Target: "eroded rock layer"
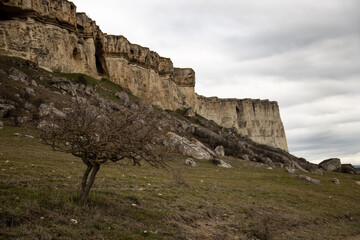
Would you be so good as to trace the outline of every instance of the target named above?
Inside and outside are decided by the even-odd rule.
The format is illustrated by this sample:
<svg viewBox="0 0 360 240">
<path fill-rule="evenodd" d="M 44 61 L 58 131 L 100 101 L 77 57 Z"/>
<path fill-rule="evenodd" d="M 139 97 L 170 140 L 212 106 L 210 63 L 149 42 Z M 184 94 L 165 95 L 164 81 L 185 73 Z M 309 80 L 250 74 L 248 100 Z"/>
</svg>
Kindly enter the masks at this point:
<svg viewBox="0 0 360 240">
<path fill-rule="evenodd" d="M 92 19 L 84 13 L 77 13 L 75 4 L 65 0 L 0 0 L 0 46 L 1 54 L 11 56 L 19 57 L 36 62 L 39 66 L 51 71 L 82 73 L 98 78 L 105 77 L 129 90 L 135 95 L 163 108 L 173 110 L 191 108 L 198 114 L 217 123 L 222 126 L 236 129 L 239 133 L 249 136 L 254 141 L 287 150 L 286 138 L 277 103 L 275 102 L 247 99 L 240 100 L 232 99 L 207 98 L 196 95 L 194 90 L 195 82 L 195 72 L 188 68 L 174 68 L 171 60 L 160 56 L 155 52 L 145 47 L 130 43 L 125 37 L 104 34 Z"/>
</svg>

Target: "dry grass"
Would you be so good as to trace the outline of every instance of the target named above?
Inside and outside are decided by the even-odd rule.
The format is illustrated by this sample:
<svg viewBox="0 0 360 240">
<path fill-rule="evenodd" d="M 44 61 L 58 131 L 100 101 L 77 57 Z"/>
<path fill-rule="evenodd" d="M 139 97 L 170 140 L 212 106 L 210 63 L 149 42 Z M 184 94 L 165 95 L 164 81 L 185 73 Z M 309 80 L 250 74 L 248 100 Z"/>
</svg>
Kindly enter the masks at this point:
<svg viewBox="0 0 360 240">
<path fill-rule="evenodd" d="M 7 125 L 0 135 L 0 214 L 0 239 L 168 239 L 324 239 L 337 239 L 359 234 L 360 210 L 359 204 L 360 194 L 359 187 L 353 183 L 360 180 L 359 176 L 336 173 L 330 173 L 324 176 L 307 174 L 322 181 L 322 185 L 314 185 L 287 173 L 282 169 L 269 170 L 254 163 L 225 158 L 235 168 L 231 169 L 223 169 L 204 161 L 197 161 L 200 167 L 194 168 L 184 166 L 184 157 L 177 155 L 168 160 L 169 165 L 175 170 L 176 174 L 147 166 L 135 167 L 128 165 L 107 164 L 100 170 L 88 203 L 85 207 L 78 203 L 78 189 L 84 165 L 77 159 L 69 155 L 52 151 L 46 146 L 40 144 L 38 138 L 33 139 L 13 136 L 14 132 L 27 133 L 24 128 Z M 341 185 L 331 183 L 332 177 L 340 179 Z M 70 219 L 76 219 L 79 224 L 73 224 Z"/>
</svg>

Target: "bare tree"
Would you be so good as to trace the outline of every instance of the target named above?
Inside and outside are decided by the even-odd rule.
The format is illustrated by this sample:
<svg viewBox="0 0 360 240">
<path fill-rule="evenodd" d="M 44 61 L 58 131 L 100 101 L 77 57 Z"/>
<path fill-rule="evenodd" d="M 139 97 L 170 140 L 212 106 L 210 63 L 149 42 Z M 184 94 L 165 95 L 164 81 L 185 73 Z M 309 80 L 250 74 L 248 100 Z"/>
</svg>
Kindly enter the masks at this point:
<svg viewBox="0 0 360 240">
<path fill-rule="evenodd" d="M 87 167 L 83 175 L 81 186 L 81 202 L 86 202 L 89 193 L 101 165 L 109 161 L 114 162 L 126 159 L 132 160 L 134 165 L 140 165 L 141 160 L 148 162 L 151 166 L 160 167 L 164 167 L 163 152 L 155 142 L 161 137 L 160 127 L 158 127 L 159 119 L 157 115 L 154 111 L 149 110 L 149 105 L 143 104 L 133 110 L 125 106 L 117 106 L 117 111 L 112 110 L 110 107 L 99 107 L 98 101 L 90 101 L 76 101 L 67 113 L 65 117 L 52 114 L 43 117 L 38 127 L 40 136 L 44 144 L 50 145 L 55 150 L 70 153 L 75 156 L 81 158 L 84 163 Z"/>
</svg>

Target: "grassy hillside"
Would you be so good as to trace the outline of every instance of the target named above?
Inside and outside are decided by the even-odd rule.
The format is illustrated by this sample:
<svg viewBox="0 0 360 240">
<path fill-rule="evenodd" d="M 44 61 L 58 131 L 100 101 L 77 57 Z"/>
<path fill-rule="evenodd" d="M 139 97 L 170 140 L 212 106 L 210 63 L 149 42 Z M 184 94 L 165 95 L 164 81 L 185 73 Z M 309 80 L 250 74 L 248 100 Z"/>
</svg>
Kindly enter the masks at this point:
<svg viewBox="0 0 360 240">
<path fill-rule="evenodd" d="M 324 176 L 303 173 L 321 181 L 322 185 L 316 185 L 285 172 L 284 169 L 268 169 L 255 163 L 226 158 L 224 159 L 234 167 L 230 169 L 223 169 L 205 161 L 197 161 L 199 167 L 193 168 L 184 165 L 185 157 L 174 155 L 168 159 L 168 164 L 175 170 L 175 174 L 161 169 L 155 169 L 148 166 L 136 167 L 125 164 L 109 164 L 104 166 L 99 173 L 87 205 L 82 206 L 78 202 L 78 191 L 84 165 L 81 161 L 67 154 L 51 151 L 48 147 L 40 144 L 37 136 L 23 128 L 6 124 L 0 135 L 0 239 L 7 239 L 325 239 L 343 239 L 360 234 L 360 188 L 354 181 L 360 181 L 360 176 L 349 175 L 340 173 L 329 173 Z M 335 177 L 340 180 L 340 185 L 335 185 L 330 180 Z M 25 137 L 26 134 L 35 135 L 34 139 Z M 14 136 L 15 131 L 23 136 Z M 75 218 L 77 225 L 70 220 Z"/>
</svg>

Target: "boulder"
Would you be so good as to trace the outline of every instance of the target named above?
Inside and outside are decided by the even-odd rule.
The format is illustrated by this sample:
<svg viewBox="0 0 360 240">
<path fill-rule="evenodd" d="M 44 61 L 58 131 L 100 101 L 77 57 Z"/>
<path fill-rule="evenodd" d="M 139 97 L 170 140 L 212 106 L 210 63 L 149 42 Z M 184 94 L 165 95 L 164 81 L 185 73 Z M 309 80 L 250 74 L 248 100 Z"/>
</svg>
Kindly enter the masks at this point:
<svg viewBox="0 0 360 240">
<path fill-rule="evenodd" d="M 339 179 L 335 178 L 334 178 L 330 181 L 335 184 L 340 184 L 340 183 Z"/>
<path fill-rule="evenodd" d="M 15 109 L 15 106 L 14 106 L 10 104 L 0 104 L 0 117 L 2 117 L 6 116 L 9 112 L 11 110 Z"/>
<path fill-rule="evenodd" d="M 60 117 L 65 117 L 66 115 L 61 111 L 55 108 L 53 104 L 52 103 L 48 104 L 44 103 L 40 105 L 38 109 L 39 111 L 40 116 L 46 116 L 52 113 Z"/>
<path fill-rule="evenodd" d="M 320 180 L 312 178 L 308 176 L 302 175 L 297 176 L 302 179 L 304 179 L 312 183 L 317 184 L 321 184 Z"/>
<path fill-rule="evenodd" d="M 289 167 L 285 167 L 285 169 L 288 173 L 293 174 L 296 172 L 296 169 Z"/>
<path fill-rule="evenodd" d="M 216 155 L 221 156 L 225 156 L 225 154 L 224 147 L 222 146 L 217 146 L 215 149 L 215 151 Z"/>
<path fill-rule="evenodd" d="M 320 169 L 317 169 L 313 171 L 312 172 L 318 175 L 324 175 L 324 170 Z"/>
<path fill-rule="evenodd" d="M 169 138 L 170 147 L 177 152 L 187 156 L 190 157 L 201 160 L 209 160 L 213 159 L 215 154 L 211 154 L 212 151 L 206 147 L 200 142 L 196 140 L 197 141 L 191 141 L 184 137 L 182 137 L 172 132 L 168 132 L 167 134 L 168 140 Z"/>
<path fill-rule="evenodd" d="M 213 163 L 220 167 L 227 168 L 232 168 L 232 166 L 224 161 L 220 159 L 215 158 L 211 160 Z"/>
<path fill-rule="evenodd" d="M 9 77 L 15 81 L 18 81 L 28 84 L 28 76 L 23 72 L 13 67 L 12 66 L 9 70 Z"/>
<path fill-rule="evenodd" d="M 31 83 L 32 86 L 38 87 L 38 85 L 36 81 L 34 80 L 32 80 Z"/>
<path fill-rule="evenodd" d="M 194 112 L 193 108 L 189 107 L 191 108 L 188 108 L 184 114 L 184 116 L 188 117 L 192 117 L 195 116 L 195 110 Z"/>
<path fill-rule="evenodd" d="M 357 174 L 358 172 L 356 168 L 351 164 L 341 164 L 340 172 L 344 173 L 353 174 Z"/>
<path fill-rule="evenodd" d="M 115 96 L 120 99 L 124 101 L 126 103 L 130 102 L 129 101 L 129 97 L 127 93 L 123 92 L 117 92 L 116 94 L 115 92 Z"/>
<path fill-rule="evenodd" d="M 185 160 L 185 164 L 192 167 L 197 167 L 197 164 L 193 159 L 189 158 L 188 158 Z"/>
<path fill-rule="evenodd" d="M 339 158 L 330 158 L 332 159 L 328 159 L 321 162 L 318 166 L 326 171 L 336 171 L 340 170 L 341 166 L 341 162 Z"/>
<path fill-rule="evenodd" d="M 33 88 L 27 87 L 26 89 L 25 87 L 25 92 L 31 95 L 35 95 L 35 90 Z"/>
</svg>

